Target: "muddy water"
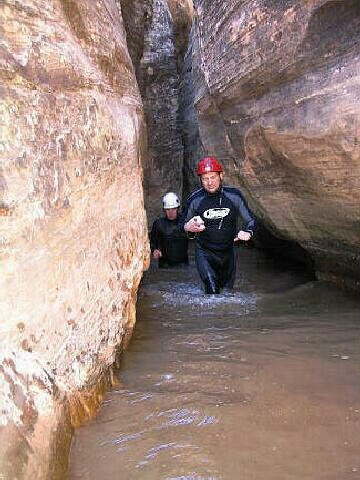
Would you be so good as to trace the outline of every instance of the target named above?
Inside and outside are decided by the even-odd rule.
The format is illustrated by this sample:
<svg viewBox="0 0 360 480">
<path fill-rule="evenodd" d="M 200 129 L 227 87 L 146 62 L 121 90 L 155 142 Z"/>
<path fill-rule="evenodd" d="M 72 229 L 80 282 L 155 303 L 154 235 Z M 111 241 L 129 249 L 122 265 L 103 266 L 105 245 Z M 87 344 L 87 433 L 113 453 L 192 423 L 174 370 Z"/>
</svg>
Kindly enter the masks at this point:
<svg viewBox="0 0 360 480">
<path fill-rule="evenodd" d="M 133 479 L 150 480 L 238 480 L 343 480 L 360 478 L 360 446 L 359 331 L 359 306 L 357 300 L 319 282 L 313 281 L 297 271 L 280 268 L 257 251 L 246 248 L 240 251 L 237 280 L 234 292 L 206 297 L 201 290 L 194 267 L 173 270 L 153 271 L 146 274 L 139 293 L 137 327 L 118 374 L 119 385 L 108 393 L 95 419 L 77 430 L 72 447 L 69 478 L 87 480 Z"/>
</svg>

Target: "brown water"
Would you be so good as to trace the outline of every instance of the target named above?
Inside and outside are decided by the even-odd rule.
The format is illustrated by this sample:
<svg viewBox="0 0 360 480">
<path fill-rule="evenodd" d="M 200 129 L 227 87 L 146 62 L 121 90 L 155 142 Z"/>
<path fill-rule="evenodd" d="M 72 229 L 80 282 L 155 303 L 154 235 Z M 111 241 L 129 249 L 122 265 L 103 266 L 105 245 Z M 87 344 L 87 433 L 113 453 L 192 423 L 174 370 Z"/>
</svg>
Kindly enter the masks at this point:
<svg viewBox="0 0 360 480">
<path fill-rule="evenodd" d="M 139 479 L 144 480 L 308 480 L 343 480 L 360 478 L 359 304 L 356 299 L 321 283 L 310 280 L 304 274 L 277 267 L 257 251 L 247 248 L 241 251 L 235 292 L 212 296 L 203 295 L 194 267 L 146 273 L 139 293 L 137 325 L 131 344 L 124 356 L 121 369 L 118 374 L 120 385 L 108 393 L 95 419 L 77 430 L 72 446 L 69 478 L 87 480 Z"/>
</svg>

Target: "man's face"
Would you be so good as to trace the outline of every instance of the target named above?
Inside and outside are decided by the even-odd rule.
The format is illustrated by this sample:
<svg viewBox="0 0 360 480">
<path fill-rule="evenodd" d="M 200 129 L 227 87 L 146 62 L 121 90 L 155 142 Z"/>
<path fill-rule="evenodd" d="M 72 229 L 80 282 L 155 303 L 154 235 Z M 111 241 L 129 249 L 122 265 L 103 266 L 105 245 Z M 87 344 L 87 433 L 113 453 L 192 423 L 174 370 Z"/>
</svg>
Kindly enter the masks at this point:
<svg viewBox="0 0 360 480">
<path fill-rule="evenodd" d="M 167 218 L 167 219 L 171 220 L 175 220 L 177 217 L 178 212 L 178 208 L 171 208 L 169 209 L 165 209 L 165 214 Z"/>
<path fill-rule="evenodd" d="M 223 173 L 214 172 L 211 172 L 201 175 L 201 182 L 203 187 L 206 191 L 210 193 L 214 193 L 220 188 L 222 179 L 223 177 Z"/>
</svg>

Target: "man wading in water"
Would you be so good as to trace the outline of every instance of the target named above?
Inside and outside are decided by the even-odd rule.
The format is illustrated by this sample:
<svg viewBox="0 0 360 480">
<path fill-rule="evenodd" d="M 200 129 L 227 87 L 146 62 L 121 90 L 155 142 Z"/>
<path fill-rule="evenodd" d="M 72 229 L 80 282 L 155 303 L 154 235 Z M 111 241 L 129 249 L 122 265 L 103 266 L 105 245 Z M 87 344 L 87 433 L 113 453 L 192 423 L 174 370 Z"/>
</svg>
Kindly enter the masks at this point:
<svg viewBox="0 0 360 480">
<path fill-rule="evenodd" d="M 253 236 L 255 221 L 240 191 L 235 188 L 222 185 L 224 174 L 222 166 L 218 160 L 212 157 L 206 157 L 199 162 L 196 173 L 200 178 L 202 187 L 191 194 L 188 200 L 187 207 L 183 214 L 178 226 L 186 231 L 197 234 L 195 253 L 196 265 L 201 279 L 205 286 L 205 292 L 209 294 L 218 294 L 223 287 L 232 288 L 235 279 L 236 265 L 234 242 L 241 240 L 248 241 Z M 239 219 L 243 221 L 243 229 L 238 230 L 237 223 Z"/>
</svg>

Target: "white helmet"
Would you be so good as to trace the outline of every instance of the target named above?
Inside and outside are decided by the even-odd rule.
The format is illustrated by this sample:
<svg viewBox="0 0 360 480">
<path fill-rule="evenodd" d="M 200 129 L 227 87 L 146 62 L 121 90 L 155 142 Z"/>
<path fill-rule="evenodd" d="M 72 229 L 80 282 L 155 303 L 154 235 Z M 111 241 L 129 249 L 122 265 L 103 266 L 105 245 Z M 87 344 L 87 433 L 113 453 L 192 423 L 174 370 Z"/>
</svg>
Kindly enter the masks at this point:
<svg viewBox="0 0 360 480">
<path fill-rule="evenodd" d="M 174 193 L 173 192 L 169 192 L 163 196 L 162 202 L 163 204 L 163 208 L 166 209 L 178 208 L 180 206 L 180 202 L 178 196 Z"/>
</svg>

